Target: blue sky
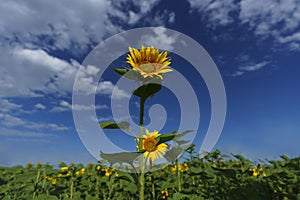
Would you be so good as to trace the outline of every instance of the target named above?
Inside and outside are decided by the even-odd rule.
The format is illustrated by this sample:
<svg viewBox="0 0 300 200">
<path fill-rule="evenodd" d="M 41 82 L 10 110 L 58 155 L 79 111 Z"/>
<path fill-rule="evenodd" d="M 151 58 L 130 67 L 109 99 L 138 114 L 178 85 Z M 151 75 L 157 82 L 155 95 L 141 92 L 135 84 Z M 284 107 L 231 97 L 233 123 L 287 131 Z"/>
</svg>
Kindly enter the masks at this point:
<svg viewBox="0 0 300 200">
<path fill-rule="evenodd" d="M 226 1 L 196 0 L 173 1 L 169 0 L 142 0 L 134 3 L 126 0 L 110 1 L 100 0 L 76 1 L 20 1 L 14 0 L 1 3 L 0 10 L 0 165 L 8 166 L 38 161 L 56 163 L 63 161 L 87 162 L 95 160 L 88 152 L 80 140 L 74 124 L 72 112 L 72 91 L 76 73 L 84 59 L 94 47 L 104 40 L 120 32 L 140 27 L 164 27 L 178 31 L 196 40 L 210 55 L 220 71 L 226 91 L 227 101 L 227 113 L 223 131 L 215 147 L 227 153 L 240 153 L 252 159 L 267 158 L 273 159 L 284 153 L 292 157 L 299 156 L 300 126 L 300 96 L 299 92 L 300 82 L 300 3 L 296 0 L 280 1 L 230 0 Z M 201 121 L 195 143 L 200 146 L 209 122 L 210 110 L 209 95 L 201 76 L 194 76 L 193 69 L 185 60 L 173 54 L 172 65 L 188 79 L 199 97 L 201 112 Z M 100 82 L 96 99 L 97 121 L 112 120 L 110 108 L 112 90 L 117 89 L 116 94 L 121 99 L 128 96 L 128 92 L 114 87 L 119 76 L 107 70 Z M 152 99 L 147 106 L 157 103 L 164 105 L 169 117 L 163 131 L 175 130 L 178 125 L 178 112 L 176 100 L 166 100 L 167 89 Z M 120 146 L 129 146 L 131 142 L 124 142 L 122 134 L 113 132 L 116 136 L 109 135 L 110 139 Z M 137 99 L 131 97 L 130 106 L 133 120 L 137 120 Z M 162 32 L 159 36 L 166 45 L 171 45 L 177 41 L 173 38 L 168 38 Z M 124 56 L 112 63 L 110 67 L 126 66 Z M 84 111 L 92 108 L 73 104 L 73 110 Z M 89 79 L 83 79 L 82 87 L 90 88 Z M 94 73 L 98 70 L 90 67 L 86 74 Z"/>
</svg>

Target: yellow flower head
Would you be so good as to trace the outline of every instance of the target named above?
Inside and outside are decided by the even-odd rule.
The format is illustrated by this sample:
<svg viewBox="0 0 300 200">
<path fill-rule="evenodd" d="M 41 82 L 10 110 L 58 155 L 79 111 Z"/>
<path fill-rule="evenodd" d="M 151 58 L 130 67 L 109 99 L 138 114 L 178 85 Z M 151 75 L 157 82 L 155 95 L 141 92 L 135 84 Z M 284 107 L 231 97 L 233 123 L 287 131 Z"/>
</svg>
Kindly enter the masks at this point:
<svg viewBox="0 0 300 200">
<path fill-rule="evenodd" d="M 80 175 L 84 174 L 85 170 L 85 168 L 84 168 L 80 169 L 80 170 L 76 172 L 76 175 Z"/>
<path fill-rule="evenodd" d="M 94 164 L 91 162 L 89 162 L 87 166 L 88 170 L 89 169 L 93 168 Z"/>
<path fill-rule="evenodd" d="M 67 176 L 71 176 L 72 175 L 71 171 L 68 171 L 66 175 Z"/>
<path fill-rule="evenodd" d="M 29 161 L 26 165 L 27 170 L 28 169 L 32 167 L 34 165 L 30 162 Z"/>
<path fill-rule="evenodd" d="M 96 168 L 97 171 L 100 171 L 101 170 L 101 166 L 99 165 L 97 165 Z"/>
<path fill-rule="evenodd" d="M 129 47 L 129 52 L 130 52 L 127 57 L 127 63 L 129 63 L 135 71 L 139 73 L 145 78 L 150 77 L 150 78 L 157 77 L 161 78 L 162 80 L 162 74 L 165 73 L 173 71 L 169 66 L 171 63 L 166 51 L 159 53 L 159 50 L 154 48 L 153 46 L 149 47 L 142 46 L 140 50 L 133 48 Z"/>
<path fill-rule="evenodd" d="M 53 184 L 51 185 L 56 185 L 57 184 L 57 180 L 56 179 L 52 179 L 51 183 Z"/>
<path fill-rule="evenodd" d="M 147 151 L 144 154 L 144 158 L 149 160 L 154 161 L 158 158 L 162 158 L 163 156 L 166 152 L 167 145 L 163 143 L 157 145 L 157 141 L 156 139 L 160 134 L 155 129 L 153 132 L 149 132 L 146 128 L 146 135 L 143 136 L 144 139 L 143 144 L 143 149 Z"/>
<path fill-rule="evenodd" d="M 37 168 L 41 168 L 42 166 L 41 162 L 37 162 L 36 167 Z"/>
<path fill-rule="evenodd" d="M 61 171 L 64 172 L 68 171 L 68 167 L 63 167 L 62 166 Z"/>
<path fill-rule="evenodd" d="M 112 175 L 112 171 L 107 168 L 105 170 L 105 176 L 108 177 Z"/>
<path fill-rule="evenodd" d="M 168 192 L 168 190 L 166 189 L 162 191 L 161 190 L 161 195 L 162 199 L 167 199 L 169 195 Z"/>
</svg>

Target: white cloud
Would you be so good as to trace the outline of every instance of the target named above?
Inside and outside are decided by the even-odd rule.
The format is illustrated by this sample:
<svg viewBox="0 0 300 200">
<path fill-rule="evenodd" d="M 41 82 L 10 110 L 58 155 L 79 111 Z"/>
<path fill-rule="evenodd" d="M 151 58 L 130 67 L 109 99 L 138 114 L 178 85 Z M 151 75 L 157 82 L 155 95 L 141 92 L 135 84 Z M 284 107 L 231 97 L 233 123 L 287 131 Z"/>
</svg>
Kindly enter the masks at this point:
<svg viewBox="0 0 300 200">
<path fill-rule="evenodd" d="M 8 112 L 19 109 L 23 106 L 15 103 L 13 103 L 6 99 L 0 99 L 0 108 L 1 108 L 0 112 Z"/>
<path fill-rule="evenodd" d="M 78 0 L 70 1 L 41 2 L 39 1 L 15 1 L 1 2 L 0 10 L 0 97 L 22 97 L 27 96 L 34 97 L 49 93 L 64 96 L 72 92 L 73 85 L 75 76 L 80 66 L 78 62 L 72 59 L 66 60 L 57 57 L 52 54 L 53 50 L 64 51 L 69 56 L 87 53 L 88 48 L 101 41 L 102 38 L 110 34 L 123 30 L 116 22 L 110 20 L 108 15 L 115 15 L 128 23 L 134 24 L 138 22 L 151 12 L 154 6 L 158 4 L 160 0 L 146 0 L 130 2 L 126 0 L 114 1 L 99 0 L 99 1 L 90 0 L 83 2 Z M 92 66 L 87 66 L 79 80 L 80 86 L 84 90 L 88 89 L 90 93 L 98 89 L 94 77 L 99 69 Z M 173 22 L 175 18 L 175 13 L 163 12 L 163 16 L 170 16 L 163 23 L 169 20 Z M 121 98 L 129 95 L 115 87 L 117 96 Z M 130 10 L 126 10 L 121 5 L 129 4 L 138 9 Z M 101 87 L 108 83 L 100 84 L 99 91 L 107 92 Z M 164 38 L 168 46 L 170 42 L 169 38 Z M 148 15 L 146 19 L 150 19 Z"/>
<path fill-rule="evenodd" d="M 9 129 L 0 127 L 0 135 L 5 136 L 13 136 L 30 137 L 37 137 L 37 138 L 53 136 L 53 135 L 47 133 L 37 132 L 25 131 L 23 130 L 21 131 L 13 129 Z"/>
<path fill-rule="evenodd" d="M 215 0 L 188 0 L 191 7 L 191 11 L 197 10 L 204 19 L 209 22 L 206 26 L 213 27 L 221 25 L 229 25 L 234 22 L 238 23 L 247 24 L 251 30 L 253 30 L 254 34 L 264 39 L 270 37 L 274 38 L 278 43 L 287 43 L 287 45 L 292 50 L 300 50 L 299 32 L 300 22 L 300 4 L 299 0 L 289 0 L 281 1 L 267 0 L 263 1 L 251 0 L 241 0 L 238 4 L 233 0 L 213 1 Z M 238 18 L 233 18 L 233 13 L 238 14 Z"/>
<path fill-rule="evenodd" d="M 6 52 L 4 54 L 0 54 L 0 83 L 5 83 L 0 85 L 0 97 L 8 97 L 31 96 L 36 96 L 35 91 L 51 91 L 51 85 L 54 81 L 59 82 L 58 88 L 55 89 L 62 92 L 66 91 L 70 91 L 70 87 L 72 87 L 75 74 L 79 64 L 75 62 L 68 63 L 68 62 L 54 57 L 50 55 L 43 50 L 39 49 L 34 50 L 21 48 L 22 47 L 9 48 L 9 46 L 4 46 Z M 56 81 L 54 78 L 54 76 L 57 76 Z M 63 78 L 65 80 L 59 80 Z"/>
<path fill-rule="evenodd" d="M 232 22 L 233 22 L 233 18 L 230 16 L 230 12 L 234 11 L 238 9 L 238 5 L 233 1 L 235 0 L 224 0 L 220 1 L 208 0 L 187 0 L 190 4 L 191 8 L 191 10 L 196 10 L 199 12 L 204 14 L 205 18 L 205 20 L 207 20 L 212 24 L 208 24 L 208 26 L 214 26 L 219 24 L 224 25 L 226 25 Z"/>
<path fill-rule="evenodd" d="M 97 109 L 107 109 L 110 108 L 106 105 L 105 104 L 101 105 L 95 105 L 97 106 L 92 105 L 88 106 L 84 105 L 74 104 L 71 105 L 69 102 L 62 100 L 61 102 L 60 100 L 59 106 L 54 107 L 51 111 L 54 112 L 61 112 L 73 110 L 80 111 L 90 110 Z"/>
<path fill-rule="evenodd" d="M 17 126 L 26 125 L 26 123 L 23 119 L 13 116 L 9 114 L 6 114 L 0 113 L 0 124 L 5 126 L 10 127 Z"/>
<path fill-rule="evenodd" d="M 292 34 L 288 36 L 283 37 L 281 36 L 279 37 L 279 41 L 283 43 L 286 43 L 294 41 L 296 42 L 296 41 L 300 42 L 300 32 L 299 32 Z"/>
<path fill-rule="evenodd" d="M 243 66 L 239 67 L 240 70 L 247 71 L 255 71 L 260 69 L 270 63 L 268 61 L 264 61 L 262 62 L 250 65 Z"/>
<path fill-rule="evenodd" d="M 245 72 L 243 71 L 236 71 L 230 76 L 233 76 L 234 77 L 243 75 Z"/>
<path fill-rule="evenodd" d="M 141 45 L 143 44 L 146 46 L 155 46 L 156 48 L 172 50 L 173 49 L 173 45 L 177 42 L 177 36 L 175 35 L 168 35 L 165 28 L 163 27 L 156 27 L 154 30 L 154 34 L 151 34 L 142 36 L 141 42 L 140 40 Z"/>
<path fill-rule="evenodd" d="M 270 0 L 263 1 L 247 0 L 242 0 L 240 4 L 241 9 L 239 17 L 242 23 L 247 23 L 250 27 L 254 29 L 255 33 L 262 36 L 271 36 L 275 38 L 278 42 L 285 43 L 290 43 L 289 45 L 293 46 L 300 43 L 299 38 L 298 30 L 300 26 L 300 1 L 296 0 L 276 1 Z"/>
<path fill-rule="evenodd" d="M 104 24 L 107 23 L 106 12 L 110 6 L 110 2 L 105 0 L 93 1 L 94 0 L 82 1 L 78 0 L 70 1 L 65 1 L 10 1 L 2 2 L 0 6 L 0 35 L 5 38 L 11 41 L 19 42 L 27 47 L 33 47 L 37 45 L 49 50 L 54 49 L 73 49 L 70 47 L 75 47 L 77 51 L 86 49 L 88 44 L 94 41 L 99 41 L 107 31 Z"/>
<path fill-rule="evenodd" d="M 47 124 L 46 127 L 48 127 L 52 130 L 57 131 L 62 131 L 67 130 L 70 128 L 63 125 L 59 125 L 52 123 L 49 124 Z"/>
<path fill-rule="evenodd" d="M 117 99 L 128 98 L 130 97 L 130 94 L 116 86 L 111 82 L 109 81 L 103 81 L 98 84 L 97 91 L 98 94 L 102 94 L 110 96 L 114 93 L 114 96 L 113 97 Z"/>
<path fill-rule="evenodd" d="M 14 116 L 10 114 L 6 114 L 0 113 L 0 125 L 7 127 L 24 127 L 30 129 L 35 129 L 33 130 L 40 129 L 45 129 L 49 130 L 58 131 L 69 130 L 70 128 L 66 126 L 52 123 L 48 124 L 49 123 L 41 123 L 29 121 L 23 119 L 19 117 Z"/>
<path fill-rule="evenodd" d="M 123 24 L 125 24 L 134 25 L 145 17 L 153 8 L 160 1 L 158 0 L 141 0 L 137 1 L 119 0 L 114 0 L 113 2 L 112 0 L 112 5 L 108 11 L 109 15 L 117 18 L 123 22 Z M 137 9 L 134 10 L 128 10 L 128 5 L 130 4 Z M 127 5 L 127 7 L 123 6 L 121 5 Z"/>
<path fill-rule="evenodd" d="M 53 71 L 54 72 L 58 72 L 62 71 L 70 66 L 71 65 L 67 62 L 49 55 L 43 50 L 39 49 L 35 50 L 27 49 L 23 49 L 16 48 L 13 52 L 13 57 L 17 57 L 24 63 L 34 64 L 38 64 L 40 68 L 44 68 L 47 70 Z"/>
<path fill-rule="evenodd" d="M 46 106 L 40 103 L 39 103 L 35 105 L 35 108 L 41 110 L 47 109 L 46 108 Z"/>
<path fill-rule="evenodd" d="M 255 63 L 250 63 L 246 65 L 239 67 L 238 70 L 233 73 L 232 76 L 240 76 L 246 73 L 247 72 L 257 71 L 258 70 L 268 65 L 269 63 L 270 65 L 270 61 L 261 61 L 263 62 Z"/>
<path fill-rule="evenodd" d="M 115 86 L 110 82 L 100 82 L 98 87 L 96 81 L 97 73 L 101 70 L 98 67 L 90 65 L 85 67 L 80 65 L 77 61 L 73 60 L 69 62 L 57 58 L 50 55 L 43 50 L 39 49 L 35 50 L 25 49 L 19 47 L 12 49 L 6 49 L 11 52 L 9 58 L 4 58 L 0 60 L 0 83 L 1 79 L 5 84 L 0 84 L 0 97 L 9 97 L 32 96 L 36 95 L 35 91 L 41 91 L 47 94 L 51 93 L 56 94 L 64 95 L 72 93 L 75 76 L 78 76 L 77 80 L 78 90 L 87 94 L 92 94 L 97 88 L 97 92 L 109 95 L 115 87 L 116 97 L 119 98 L 128 97 L 128 94 L 124 91 Z M 10 65 L 12 67 L 2 67 L 2 66 Z"/>
<path fill-rule="evenodd" d="M 163 26 L 168 23 L 174 23 L 175 19 L 175 13 L 168 10 L 164 10 L 162 11 L 158 9 L 154 9 L 158 4 L 161 0 L 141 0 L 137 1 L 121 0 L 113 0 L 110 8 L 108 12 L 108 15 L 113 18 L 113 20 L 120 24 L 121 27 L 131 26 L 134 27 L 137 23 L 142 24 L 145 26 Z"/>
</svg>

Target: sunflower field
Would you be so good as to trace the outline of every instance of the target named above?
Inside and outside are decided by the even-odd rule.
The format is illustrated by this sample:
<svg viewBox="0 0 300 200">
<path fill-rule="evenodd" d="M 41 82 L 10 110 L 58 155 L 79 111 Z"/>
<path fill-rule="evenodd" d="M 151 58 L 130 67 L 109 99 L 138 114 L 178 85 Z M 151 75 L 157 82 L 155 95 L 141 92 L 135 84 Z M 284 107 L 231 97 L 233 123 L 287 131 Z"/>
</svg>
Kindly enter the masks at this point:
<svg viewBox="0 0 300 200">
<path fill-rule="evenodd" d="M 283 155 L 280 160 L 268 160 L 258 163 L 252 162 L 241 155 L 231 155 L 221 154 L 219 149 L 200 158 L 191 152 L 189 156 L 181 162 L 177 162 L 172 165 L 164 166 L 159 170 L 149 172 L 145 174 L 145 199 L 161 199 L 188 200 L 193 199 L 197 200 L 206 199 L 243 199 L 247 200 L 262 199 L 300 199 L 300 157 L 296 158 L 290 158 Z M 72 163 L 68 165 L 62 162 L 58 167 L 53 165 L 37 163 L 35 164 L 29 163 L 25 166 L 4 167 L 0 167 L 0 200 L 7 200 L 12 199 L 19 200 L 36 199 L 40 200 L 45 199 L 76 199 L 97 200 L 101 199 L 106 200 L 111 199 L 122 200 L 139 199 L 136 179 L 130 174 L 107 166 L 103 161 L 96 164 L 92 163 L 85 165 Z"/>
</svg>

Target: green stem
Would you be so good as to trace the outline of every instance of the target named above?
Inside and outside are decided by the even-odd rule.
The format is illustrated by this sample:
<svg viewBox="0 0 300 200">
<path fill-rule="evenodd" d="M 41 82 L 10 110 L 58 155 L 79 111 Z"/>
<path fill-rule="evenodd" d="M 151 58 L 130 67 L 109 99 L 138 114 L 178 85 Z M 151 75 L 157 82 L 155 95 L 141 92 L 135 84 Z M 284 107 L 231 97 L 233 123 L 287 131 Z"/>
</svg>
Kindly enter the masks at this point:
<svg viewBox="0 0 300 200">
<path fill-rule="evenodd" d="M 152 188 L 152 199 L 155 200 L 155 182 L 154 184 L 153 176 L 151 176 Z"/>
<path fill-rule="evenodd" d="M 144 112 L 145 100 L 147 99 L 141 98 L 140 101 L 140 115 L 139 132 L 139 150 L 142 150 L 143 148 L 143 128 L 144 116 Z M 140 200 L 144 200 L 144 165 L 144 159 L 142 154 L 139 158 L 139 163 L 140 169 L 139 178 L 138 183 L 139 181 L 139 198 Z"/>
<path fill-rule="evenodd" d="M 74 188 L 74 178 L 72 175 L 71 179 L 70 190 L 70 199 L 72 200 L 73 198 L 73 194 L 74 190 L 73 192 Z"/>
<path fill-rule="evenodd" d="M 181 190 L 181 179 L 179 167 L 180 163 L 179 164 L 178 159 L 176 159 L 176 163 L 177 175 L 178 191 L 180 194 Z"/>
<path fill-rule="evenodd" d="M 35 199 L 36 199 L 37 193 L 37 187 L 40 177 L 41 170 L 39 168 L 38 171 L 35 182 L 34 183 L 34 190 L 32 198 Z"/>
<path fill-rule="evenodd" d="M 99 198 L 99 175 L 97 175 L 96 178 L 96 197 Z"/>
</svg>

